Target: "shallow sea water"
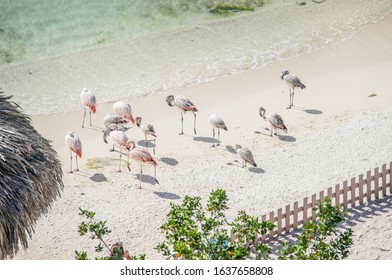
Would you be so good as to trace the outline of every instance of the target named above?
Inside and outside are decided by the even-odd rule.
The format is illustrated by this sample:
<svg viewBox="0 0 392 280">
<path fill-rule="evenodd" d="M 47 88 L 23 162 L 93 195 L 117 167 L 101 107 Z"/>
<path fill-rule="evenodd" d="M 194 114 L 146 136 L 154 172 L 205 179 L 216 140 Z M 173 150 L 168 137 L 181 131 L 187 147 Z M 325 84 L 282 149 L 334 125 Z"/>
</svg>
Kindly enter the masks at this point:
<svg viewBox="0 0 392 280">
<path fill-rule="evenodd" d="M 294 0 L 270 0 L 252 12 L 243 12 L 228 16 L 217 15 L 209 12 L 211 4 L 219 1 L 195 0 L 191 1 L 179 0 L 156 1 L 150 0 L 81 1 L 75 0 L 0 0 L 0 87 L 8 94 L 12 94 L 16 102 L 30 114 L 46 114 L 76 110 L 80 109 L 79 94 L 83 87 L 88 86 L 96 93 L 99 104 L 118 100 L 172 91 L 179 88 L 207 82 L 220 77 L 263 67 L 275 61 L 284 60 L 348 39 L 360 30 L 382 19 L 392 12 L 392 0 L 327 0 L 319 5 L 309 0 L 302 7 Z M 22 77 L 21 73 L 29 72 L 35 68 L 33 77 Z M 55 64 L 56 68 L 45 71 Z M 44 65 L 42 70 L 38 65 Z"/>
</svg>

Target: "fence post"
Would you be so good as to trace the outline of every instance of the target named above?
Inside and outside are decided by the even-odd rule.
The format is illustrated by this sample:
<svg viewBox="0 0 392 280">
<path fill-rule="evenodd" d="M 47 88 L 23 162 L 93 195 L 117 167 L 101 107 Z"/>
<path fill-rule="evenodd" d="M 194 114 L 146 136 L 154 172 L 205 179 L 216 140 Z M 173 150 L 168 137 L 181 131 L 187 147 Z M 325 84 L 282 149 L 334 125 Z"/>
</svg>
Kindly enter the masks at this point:
<svg viewBox="0 0 392 280">
<path fill-rule="evenodd" d="M 371 196 L 372 192 L 371 187 L 371 171 L 368 171 L 367 174 L 367 202 L 369 203 L 371 200 Z"/>
<path fill-rule="evenodd" d="M 356 186 L 355 177 L 351 179 L 351 207 L 355 207 L 355 202 L 356 198 L 355 193 Z"/>
<path fill-rule="evenodd" d="M 316 210 L 314 209 L 316 205 L 317 200 L 316 199 L 316 194 L 313 194 L 312 197 L 312 221 L 315 221 L 316 219 Z"/>
<path fill-rule="evenodd" d="M 379 197 L 379 168 L 377 167 L 374 172 L 375 184 L 374 183 L 375 187 L 375 199 L 378 199 Z"/>
<path fill-rule="evenodd" d="M 285 232 L 288 233 L 289 233 L 290 227 L 290 215 L 291 217 L 290 209 L 290 205 L 287 205 L 285 210 L 286 214 L 285 221 Z"/>
<path fill-rule="evenodd" d="M 278 231 L 277 235 L 280 236 L 282 232 L 282 209 L 281 207 L 278 211 L 277 222 L 277 231 Z"/>
<path fill-rule="evenodd" d="M 308 199 L 307 197 L 303 199 L 303 224 L 304 226 L 307 222 L 308 203 Z"/>
<path fill-rule="evenodd" d="M 332 198 L 333 196 L 332 191 L 332 187 L 329 187 L 327 190 L 327 197 L 331 199 L 331 203 L 332 202 Z"/>
<path fill-rule="evenodd" d="M 348 193 L 348 186 L 347 188 L 348 183 L 349 182 L 345 181 L 343 183 L 343 208 L 346 209 L 347 209 L 348 201 L 348 197 L 347 199 Z"/>
<path fill-rule="evenodd" d="M 364 184 L 363 179 L 363 175 L 362 173 L 359 177 L 359 202 L 361 206 L 363 203 L 363 186 Z"/>
<path fill-rule="evenodd" d="M 296 230 L 298 227 L 298 202 L 295 202 L 294 204 L 293 219 L 293 225 L 294 225 L 293 229 Z"/>
<path fill-rule="evenodd" d="M 392 162 L 390 162 L 389 173 L 390 177 L 389 175 L 389 180 L 390 194 L 392 194 Z"/>
<path fill-rule="evenodd" d="M 340 206 L 340 184 L 337 184 L 335 187 L 335 206 Z"/>
<path fill-rule="evenodd" d="M 274 211 L 270 212 L 270 221 L 274 224 L 275 222 Z M 269 234 L 269 238 L 270 237 L 272 238 L 274 235 L 274 230 L 271 230 Z"/>
<path fill-rule="evenodd" d="M 382 193 L 383 197 L 385 197 L 387 192 L 386 174 L 387 172 L 386 168 L 386 164 L 383 164 L 382 167 Z"/>
</svg>

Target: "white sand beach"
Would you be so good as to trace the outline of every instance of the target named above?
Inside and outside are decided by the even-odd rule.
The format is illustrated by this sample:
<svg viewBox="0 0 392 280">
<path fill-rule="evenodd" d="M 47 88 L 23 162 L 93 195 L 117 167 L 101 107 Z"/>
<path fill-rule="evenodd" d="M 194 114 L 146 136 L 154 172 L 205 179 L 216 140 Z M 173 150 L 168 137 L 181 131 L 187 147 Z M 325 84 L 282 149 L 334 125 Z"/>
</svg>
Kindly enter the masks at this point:
<svg viewBox="0 0 392 280">
<path fill-rule="evenodd" d="M 87 250 L 92 256 L 95 242 L 78 235 L 77 226 L 81 222 L 78 207 L 96 212 L 97 218 L 106 221 L 111 231 L 109 244 L 121 240 L 132 254 L 146 254 L 148 259 L 165 259 L 154 248 L 165 236 L 159 229 L 164 221 L 171 203 L 180 203 L 186 195 L 201 196 L 204 202 L 211 191 L 220 188 L 226 190 L 229 200 L 228 218 L 232 219 L 240 209 L 250 214 L 260 216 L 299 200 L 391 161 L 392 143 L 389 136 L 392 125 L 392 84 L 390 80 L 392 60 L 392 14 L 377 23 L 369 26 L 346 41 L 284 61 L 276 62 L 264 68 L 224 77 L 204 84 L 184 88 L 171 92 L 189 97 L 197 107 L 197 135 L 193 135 L 193 114 L 187 113 L 184 119 L 184 135 L 180 135 L 180 111 L 166 105 L 166 93 L 126 100 L 132 106 L 134 114 L 153 124 L 157 133 L 156 152 L 158 185 L 153 182 L 153 167 L 144 167 L 142 189 L 138 189 L 140 166 L 131 161 L 131 173 L 124 166 L 121 174 L 116 172 L 119 154 L 108 152 L 112 145 L 102 142 L 103 117 L 112 111 L 112 104 L 98 104 L 92 127 L 81 128 L 82 108 L 78 111 L 32 117 L 35 128 L 45 137 L 51 140 L 63 163 L 65 189 L 48 213 L 39 219 L 27 250 L 21 249 L 13 259 L 59 259 L 63 260 L 74 259 L 74 250 Z M 351 220 L 354 232 L 354 243 L 350 259 L 392 259 L 392 244 L 389 240 L 392 234 L 392 198 L 387 198 L 369 208 L 364 207 L 356 220 Z M 69 153 L 63 141 L 67 131 L 75 131 L 81 139 L 83 146 L 83 157 L 80 161 L 80 171 L 69 174 Z M 270 113 L 274 112 L 282 115 L 289 132 L 279 137 L 269 137 L 268 125 L 257 113 L 261 105 Z M 279 77 L 284 68 L 297 75 L 306 86 L 304 90 L 296 89 L 293 109 L 285 109 L 289 101 L 288 88 Z M 221 131 L 221 146 L 212 148 L 212 130 L 206 119 L 212 114 L 221 115 L 229 131 Z M 241 168 L 238 156 L 234 150 L 236 144 L 251 148 L 258 167 Z M 141 144 L 145 138 L 138 126 L 127 130 L 127 135 Z M 86 163 L 91 158 L 101 166 L 94 169 L 87 168 Z"/>
</svg>

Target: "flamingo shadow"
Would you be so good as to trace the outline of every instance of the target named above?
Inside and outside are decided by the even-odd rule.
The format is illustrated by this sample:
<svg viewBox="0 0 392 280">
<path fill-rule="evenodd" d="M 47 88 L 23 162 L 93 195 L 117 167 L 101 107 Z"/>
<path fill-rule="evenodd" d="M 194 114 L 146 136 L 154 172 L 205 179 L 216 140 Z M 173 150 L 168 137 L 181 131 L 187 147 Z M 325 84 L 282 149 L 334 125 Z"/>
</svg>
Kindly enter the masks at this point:
<svg viewBox="0 0 392 280">
<path fill-rule="evenodd" d="M 148 183 L 152 185 L 155 185 L 156 183 L 155 177 L 148 175 L 142 174 L 141 182 L 142 181 L 144 183 Z M 140 173 L 138 174 L 136 174 L 137 179 L 140 180 Z"/>
<path fill-rule="evenodd" d="M 140 140 L 136 143 L 140 146 L 147 148 L 155 148 L 156 146 L 153 142 L 153 140 L 147 140 L 147 144 L 146 146 L 146 141 L 144 140 Z"/>
<path fill-rule="evenodd" d="M 85 126 L 81 129 L 88 129 L 96 131 L 102 132 L 103 128 L 96 126 L 92 125 L 94 126 Z"/>
<path fill-rule="evenodd" d="M 174 166 L 178 164 L 179 162 L 175 159 L 166 157 L 162 157 L 160 160 L 165 163 L 169 165 Z"/>
<path fill-rule="evenodd" d="M 226 145 L 227 152 L 228 150 L 230 153 L 237 154 L 236 150 L 231 146 L 230 145 Z"/>
<path fill-rule="evenodd" d="M 295 142 L 296 140 L 296 138 L 292 136 L 286 135 L 278 135 L 278 138 L 283 141 L 290 142 Z"/>
<path fill-rule="evenodd" d="M 251 172 L 259 174 L 265 173 L 265 170 L 261 169 L 263 168 L 254 167 L 250 167 L 247 169 Z"/>
<path fill-rule="evenodd" d="M 181 197 L 173 193 L 165 192 L 158 192 L 154 191 L 154 195 L 155 194 L 161 198 L 173 200 L 181 199 L 179 198 Z"/>
<path fill-rule="evenodd" d="M 195 141 L 199 141 L 207 143 L 215 143 L 219 142 L 215 139 L 211 137 L 193 137 L 194 142 Z"/>
<path fill-rule="evenodd" d="M 313 115 L 323 114 L 323 112 L 319 110 L 315 109 L 306 109 L 302 107 L 292 106 L 292 109 L 299 110 L 309 114 L 315 114 Z"/>
<path fill-rule="evenodd" d="M 90 177 L 90 181 L 91 180 L 95 182 L 104 182 L 108 181 L 108 180 L 104 174 L 101 173 L 98 173 L 94 174 L 94 175 Z"/>
<path fill-rule="evenodd" d="M 303 111 L 309 114 L 313 114 L 315 115 L 322 114 L 323 112 L 319 110 L 315 109 L 307 109 L 303 110 Z"/>
</svg>

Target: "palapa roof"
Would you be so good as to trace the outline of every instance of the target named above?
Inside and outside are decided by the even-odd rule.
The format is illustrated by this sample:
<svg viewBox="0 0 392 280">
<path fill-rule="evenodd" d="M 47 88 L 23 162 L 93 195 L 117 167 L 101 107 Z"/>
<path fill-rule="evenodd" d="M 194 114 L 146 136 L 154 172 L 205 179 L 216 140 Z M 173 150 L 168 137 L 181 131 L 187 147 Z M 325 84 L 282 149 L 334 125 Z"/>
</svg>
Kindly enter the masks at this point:
<svg viewBox="0 0 392 280">
<path fill-rule="evenodd" d="M 61 164 L 54 149 L 50 146 L 50 141 L 42 137 L 34 128 L 29 117 L 23 113 L 21 108 L 15 103 L 9 100 L 12 96 L 4 96 L 3 92 L 0 92 L 0 259 L 11 258 L 17 253 L 20 245 L 27 249 L 28 243 L 28 237 L 32 237 L 34 230 L 34 225 L 41 215 L 47 212 L 54 200 L 60 197 L 60 192 L 63 188 Z"/>
</svg>

